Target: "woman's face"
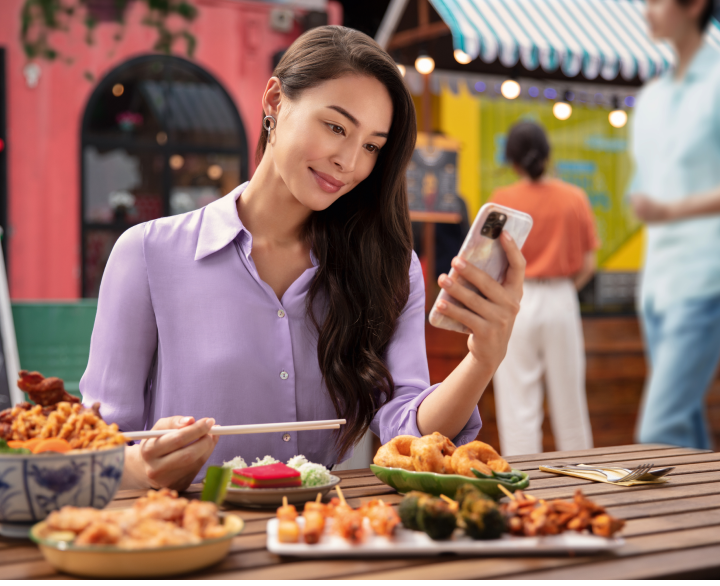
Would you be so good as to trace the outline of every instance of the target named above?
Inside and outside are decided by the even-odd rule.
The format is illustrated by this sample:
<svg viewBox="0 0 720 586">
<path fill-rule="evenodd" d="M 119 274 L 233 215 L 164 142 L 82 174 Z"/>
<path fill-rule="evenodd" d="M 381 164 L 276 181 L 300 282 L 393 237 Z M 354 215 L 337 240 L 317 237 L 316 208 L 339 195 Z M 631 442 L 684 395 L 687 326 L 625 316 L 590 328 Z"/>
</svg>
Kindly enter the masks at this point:
<svg viewBox="0 0 720 586">
<path fill-rule="evenodd" d="M 706 2 L 711 0 L 693 0 L 686 5 L 682 5 L 676 0 L 646 0 L 646 14 L 651 36 L 656 40 L 680 41 L 688 31 L 697 31 L 698 25 L 698 20 Z"/>
<path fill-rule="evenodd" d="M 378 159 L 380 149 L 385 145 L 392 121 L 393 113 L 392 101 L 386 87 L 374 77 L 351 75 L 328 81 L 302 92 L 298 98 L 291 101 L 280 92 L 279 84 L 275 78 L 269 82 L 264 99 L 264 112 L 274 115 L 277 120 L 276 128 L 271 131 L 267 150 L 272 150 L 272 158 L 277 172 L 289 191 L 301 204 L 314 211 L 324 210 L 340 197 L 348 192 L 369 176 Z M 277 103 L 273 104 L 272 84 L 275 79 Z"/>
</svg>

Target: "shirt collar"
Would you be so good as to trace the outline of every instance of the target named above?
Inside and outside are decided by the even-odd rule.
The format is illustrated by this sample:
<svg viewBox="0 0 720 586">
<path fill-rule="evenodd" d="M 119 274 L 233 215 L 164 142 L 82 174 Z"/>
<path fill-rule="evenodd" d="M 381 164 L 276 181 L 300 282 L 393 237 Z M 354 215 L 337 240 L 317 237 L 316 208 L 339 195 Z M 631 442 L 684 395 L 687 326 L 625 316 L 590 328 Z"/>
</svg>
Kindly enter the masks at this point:
<svg viewBox="0 0 720 586">
<path fill-rule="evenodd" d="M 195 260 L 200 260 L 220 250 L 229 244 L 243 231 L 247 232 L 239 218 L 236 205 L 238 199 L 247 186 L 249 182 L 245 182 L 223 197 L 208 205 L 204 208 L 196 250 Z"/>
<path fill-rule="evenodd" d="M 232 242 L 241 233 L 244 237 L 245 243 L 250 244 L 244 252 L 248 257 L 252 244 L 252 236 L 242 223 L 237 212 L 237 201 L 250 182 L 245 182 L 237 187 L 230 193 L 208 205 L 204 208 L 196 250 L 195 260 L 200 260 L 220 250 Z M 315 268 L 320 263 L 311 249 L 310 254 L 311 262 Z"/>
</svg>

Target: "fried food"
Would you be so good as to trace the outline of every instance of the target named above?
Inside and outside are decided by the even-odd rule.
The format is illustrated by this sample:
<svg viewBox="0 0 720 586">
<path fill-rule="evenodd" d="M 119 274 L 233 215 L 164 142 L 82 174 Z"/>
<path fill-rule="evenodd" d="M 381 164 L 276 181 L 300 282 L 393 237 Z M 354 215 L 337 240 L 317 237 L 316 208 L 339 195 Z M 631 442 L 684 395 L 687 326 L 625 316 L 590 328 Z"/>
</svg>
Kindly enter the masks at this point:
<svg viewBox="0 0 720 586">
<path fill-rule="evenodd" d="M 318 543 L 321 537 L 325 527 L 325 519 L 324 515 L 316 510 L 311 509 L 305 511 L 303 515 L 305 521 L 302 533 L 305 543 L 310 544 Z"/>
<path fill-rule="evenodd" d="M 361 506 L 359 510 L 364 517 L 368 518 L 372 530 L 378 535 L 390 537 L 394 534 L 396 528 L 400 523 L 400 517 L 393 507 L 386 504 L 380 499 L 374 499 Z"/>
<path fill-rule="evenodd" d="M 199 543 L 204 540 L 224 536 L 227 531 L 220 523 L 217 506 L 212 502 L 190 501 L 178 497 L 178 493 L 165 488 L 158 491 L 150 491 L 129 509 L 104 511 L 91 508 L 80 508 L 67 506 L 51 513 L 46 522 L 48 532 L 70 532 L 76 535 L 73 544 L 78 545 L 113 545 L 125 549 L 139 549 Z"/>
<path fill-rule="evenodd" d="M 278 526 L 278 541 L 282 543 L 296 543 L 299 541 L 300 533 L 300 529 L 296 520 L 280 519 Z"/>
<path fill-rule="evenodd" d="M 63 380 L 56 377 L 52 377 L 46 378 L 38 372 L 29 372 L 22 369 L 19 373 L 18 387 L 27 393 L 32 401 L 37 404 L 45 407 L 54 405 L 61 402 L 75 403 L 79 403 L 79 399 L 69 394 L 64 388 L 64 384 Z"/>
<path fill-rule="evenodd" d="M 603 507 L 591 501 L 584 496 L 581 490 L 577 490 L 572 501 L 566 501 L 559 499 L 549 501 L 539 500 L 518 490 L 514 494 L 514 499 L 509 503 L 502 505 L 502 511 L 506 517 L 509 529 L 512 534 L 528 536 L 545 535 L 555 535 L 568 530 L 581 531 L 588 529 L 594 533 L 603 537 L 610 537 L 619 531 L 625 525 L 625 521 L 610 516 Z"/>
<path fill-rule="evenodd" d="M 418 438 L 414 436 L 406 435 L 402 435 L 394 438 L 380 448 L 374 458 L 373 463 L 379 466 L 397 468 L 414 471 L 415 469 L 411 455 L 411 446 Z"/>
<path fill-rule="evenodd" d="M 415 471 L 425 471 L 443 474 L 448 474 L 453 473 L 452 457 L 456 449 L 455 445 L 447 438 L 438 432 L 434 432 L 433 434 L 416 439 L 411 445 L 410 450 Z"/>
<path fill-rule="evenodd" d="M 96 404 L 89 410 L 77 402 L 61 402 L 51 407 L 21 403 L 0 413 L 0 432 L 5 440 L 25 441 L 35 439 L 55 438 L 65 440 L 69 443 L 71 449 L 105 449 L 122 445 L 126 441 L 115 424 L 108 425 L 99 415 L 99 404 Z"/>
<path fill-rule="evenodd" d="M 497 472 L 507 472 L 511 470 L 510 466 L 497 452 L 493 447 L 483 442 L 478 441 L 474 441 L 457 448 L 452 457 L 452 466 L 456 474 L 476 478 L 472 471 L 473 468 L 484 474 L 491 475 L 493 470 Z"/>
</svg>

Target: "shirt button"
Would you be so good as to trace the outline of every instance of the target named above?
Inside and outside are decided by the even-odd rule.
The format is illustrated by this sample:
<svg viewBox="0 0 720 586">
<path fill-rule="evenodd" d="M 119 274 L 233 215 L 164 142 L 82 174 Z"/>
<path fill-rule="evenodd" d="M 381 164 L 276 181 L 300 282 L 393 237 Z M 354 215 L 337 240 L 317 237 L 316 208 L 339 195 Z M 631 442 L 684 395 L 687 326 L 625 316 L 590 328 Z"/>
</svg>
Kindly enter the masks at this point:
<svg viewBox="0 0 720 586">
<path fill-rule="evenodd" d="M 288 442 L 289 442 L 291 438 L 290 434 L 286 433 L 282 436 L 283 441 Z"/>
<path fill-rule="evenodd" d="M 282 371 L 280 374 L 280 378 L 284 380 L 286 380 L 288 377 L 289 376 L 287 372 L 286 371 Z"/>
<path fill-rule="evenodd" d="M 279 318 L 283 318 L 285 315 L 285 313 L 282 309 L 277 311 L 277 314 Z"/>
</svg>

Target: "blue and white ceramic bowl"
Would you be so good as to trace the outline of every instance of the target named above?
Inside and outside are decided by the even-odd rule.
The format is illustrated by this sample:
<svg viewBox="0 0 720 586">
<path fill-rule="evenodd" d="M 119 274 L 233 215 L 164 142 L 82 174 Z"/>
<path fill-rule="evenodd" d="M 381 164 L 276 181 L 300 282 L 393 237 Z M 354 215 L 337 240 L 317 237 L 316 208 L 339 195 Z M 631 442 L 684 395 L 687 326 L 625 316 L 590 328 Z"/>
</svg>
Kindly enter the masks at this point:
<svg viewBox="0 0 720 586">
<path fill-rule="evenodd" d="M 30 454 L 0 454 L 0 523 L 24 524 L 41 521 L 51 512 L 67 505 L 102 509 L 112 500 L 120 485 L 124 463 L 124 444 L 115 448 L 103 450 L 86 450 L 65 454 L 54 453 Z"/>
</svg>

